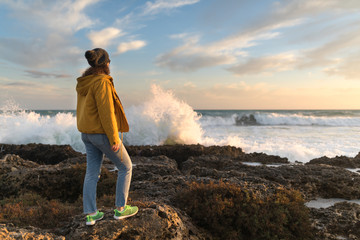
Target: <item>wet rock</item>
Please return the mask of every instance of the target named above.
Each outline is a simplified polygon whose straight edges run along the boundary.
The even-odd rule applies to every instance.
[[[182,171],[186,176],[194,175],[198,177],[209,177],[215,179],[234,179],[234,176],[240,182],[244,180],[249,182],[269,184],[278,184],[301,191],[306,199],[312,199],[317,197],[330,198],[360,199],[360,175],[346,170],[342,168],[325,165],[285,165],[277,167],[257,166],[248,166],[243,164],[238,160],[224,157],[214,156],[202,156],[198,157],[193,157],[184,162]]]
[[[243,126],[248,126],[259,125],[259,124],[256,120],[256,119],[253,114],[249,114],[251,115],[244,115],[240,117],[238,117],[235,119],[236,125]]]
[[[128,148],[134,165],[130,194],[131,201],[140,206],[140,211],[136,217],[120,221],[112,220],[112,209],[105,208],[106,216],[104,221],[100,221],[93,227],[85,226],[84,215],[75,216],[66,226],[52,230],[48,239],[94,239],[101,237],[101,239],[213,239],[207,232],[194,225],[188,216],[172,205],[172,200],[181,189],[186,188],[190,182],[202,182],[206,183],[220,181],[230,182],[242,186],[246,186],[265,193],[271,193],[271,189],[278,187],[292,188],[300,191],[306,199],[313,199],[318,197],[331,198],[360,199],[360,175],[346,170],[342,167],[332,166],[318,163],[302,165],[288,163],[287,159],[260,153],[244,154],[240,148],[228,147],[206,147],[199,145],[173,145],[169,146],[134,146]],[[11,145],[5,154],[0,161],[0,200],[10,196],[16,196],[30,192],[35,192],[48,199],[59,199],[64,202],[75,202],[81,198],[82,186],[86,165],[85,156],[63,147],[46,145],[33,145],[22,147]],[[335,208],[312,210],[312,220],[318,232],[318,239],[334,239],[339,236],[343,236],[349,239],[358,239],[359,233],[356,229],[360,229],[357,222],[360,214],[356,205],[336,205]],[[98,185],[98,195],[114,194],[117,174],[112,163],[106,158]],[[0,238],[4,233],[8,238],[18,232],[19,236],[27,229],[12,227],[8,225],[0,225]],[[242,162],[285,163],[280,167],[257,166],[249,166]],[[35,149],[51,154],[56,157],[41,160]],[[39,236],[46,236],[50,234],[49,230],[40,230]],[[29,154],[28,158],[22,157],[31,152],[32,148],[34,157]],[[8,153],[13,148],[17,155]],[[32,232],[38,234],[35,228]],[[360,159],[359,155],[353,159]],[[336,216],[340,216],[337,223]],[[329,218],[329,225],[325,222]]]
[[[15,154],[20,156],[21,158],[35,162],[39,164],[50,164],[54,165],[69,158],[79,157],[83,155],[83,154],[76,151],[72,149],[70,145],[59,145],[37,144],[16,145],[10,144],[0,144],[0,158],[2,158],[8,154]]]
[[[237,157],[236,159],[242,162],[258,162],[264,164],[289,164],[289,162],[287,158],[279,157],[281,156],[268,155],[264,153],[251,153],[247,154],[244,154]]]
[[[182,162],[186,161],[189,157],[193,156],[210,155],[216,155],[233,157],[237,157],[244,154],[241,148],[238,148],[230,146],[214,146],[206,147],[198,144],[196,145],[172,145],[150,146],[128,146],[127,149],[130,156],[143,156],[147,157],[158,156],[163,155],[175,160],[178,164],[180,170],[182,166]]]
[[[347,239],[356,240],[360,239],[360,205],[354,203],[342,202],[334,205],[334,206],[324,209],[318,209],[314,208],[310,209],[312,221],[314,226],[317,231],[316,235],[318,239]]]
[[[337,156],[333,158],[330,158],[325,156],[318,158],[312,160],[305,164],[308,164],[306,165],[319,164],[323,164],[340,167],[347,168],[360,168],[360,158],[359,154],[354,158],[352,158],[344,156]]]

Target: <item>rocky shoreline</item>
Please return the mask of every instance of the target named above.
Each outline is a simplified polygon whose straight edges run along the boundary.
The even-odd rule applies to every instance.
[[[333,158],[324,157],[312,160],[306,164],[291,163],[285,158],[259,153],[246,154],[239,148],[228,146],[175,145],[153,146],[127,146],[134,165],[130,194],[130,202],[140,207],[139,213],[134,217],[120,222],[112,219],[112,214],[111,197],[107,200],[106,195],[114,193],[115,187],[112,181],[115,177],[114,166],[105,157],[104,166],[98,188],[99,195],[103,196],[102,209],[106,212],[105,221],[101,221],[92,227],[85,226],[84,216],[81,212],[81,190],[86,158],[84,154],[74,151],[69,145],[52,145],[34,144],[20,145],[0,144],[0,207],[9,206],[10,198],[14,199],[34,193],[50,202],[54,199],[74,207],[66,221],[49,229],[26,225],[8,219],[0,211],[0,239],[216,239],[209,231],[197,225],[190,216],[176,206],[173,202],[180,189],[187,188],[188,182],[215,182],[222,181],[260,190],[264,188],[275,189],[280,187],[299,191],[305,201],[322,198],[360,199],[360,174],[346,169],[351,168],[360,168],[360,154],[353,158],[341,156]],[[354,203],[342,202],[328,208],[309,208],[309,215],[314,234],[314,239],[360,239],[360,206]],[[254,165],[247,163],[262,163]],[[297,239],[303,239],[299,235]]]

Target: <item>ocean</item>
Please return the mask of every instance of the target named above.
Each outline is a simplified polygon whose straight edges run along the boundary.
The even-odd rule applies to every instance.
[[[124,145],[155,145],[181,143],[187,144],[220,145],[230,145],[242,148],[245,153],[258,152],[286,157],[292,162],[298,161],[303,163],[322,156],[334,157],[338,155],[353,157],[360,153],[360,110],[195,110],[185,102],[175,97],[171,91],[166,91],[153,85],[151,97],[141,105],[125,107],[125,111],[130,125],[130,132],[124,134]],[[25,110],[14,104],[7,103],[0,109],[0,143],[13,144],[41,143],[46,144],[70,144],[76,151],[85,152],[84,146],[76,127],[76,110]]]

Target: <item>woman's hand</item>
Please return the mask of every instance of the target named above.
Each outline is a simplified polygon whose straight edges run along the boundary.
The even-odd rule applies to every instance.
[[[115,144],[117,145],[114,145],[110,148],[115,152],[119,151],[120,147],[120,144]]]

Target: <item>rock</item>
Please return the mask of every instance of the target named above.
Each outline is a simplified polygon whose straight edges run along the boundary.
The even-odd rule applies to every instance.
[[[325,156],[318,158],[312,160],[305,164],[308,164],[306,165],[317,164],[323,164],[340,167],[345,168],[360,168],[360,158],[359,154],[354,158],[352,158],[344,156],[337,156],[333,158],[329,158]]]
[[[259,125],[259,124],[256,120],[256,119],[253,114],[249,114],[251,115],[244,115],[240,117],[238,117],[235,119],[236,125],[243,126],[248,126]]]
[[[268,155],[264,153],[251,153],[247,154],[244,154],[237,157],[236,159],[242,162],[258,162],[264,164],[289,164],[289,162],[287,158],[283,158],[278,156]]]
[[[317,229],[317,235],[318,239],[347,239],[356,240],[360,239],[360,205],[354,203],[342,202],[334,205],[334,206],[324,209],[319,209],[311,208],[311,216],[315,229]]]
[[[67,227],[66,239],[72,239],[85,240],[90,239],[94,236],[101,236],[102,240],[113,239],[176,239],[181,240],[186,239],[190,239],[194,240],[199,239],[206,239],[207,234],[198,229],[190,223],[188,217],[182,215],[175,209],[167,205],[157,205],[153,204],[153,205],[139,209],[138,214],[133,217],[121,220],[117,220],[113,219],[113,211],[105,211],[105,218],[94,225],[90,227],[85,225],[85,219],[83,215],[74,217],[73,221]]]
[[[69,158],[78,157],[84,155],[73,150],[70,145],[59,145],[37,144],[16,145],[8,144],[0,144],[1,148],[0,154],[0,158],[3,158],[7,154],[14,154],[18,155],[22,158],[28,160],[41,164],[56,164]]]
[[[182,172],[188,176],[194,175],[198,177],[209,177],[215,179],[232,179],[239,182],[244,181],[256,183],[273,184],[278,184],[301,191],[304,195],[306,199],[312,199],[317,197],[328,198],[360,199],[360,175],[343,169],[338,167],[334,167],[326,165],[286,165],[278,167],[254,166],[243,165],[240,161],[225,157],[215,156],[200,156],[198,157],[192,157],[183,163],[183,167]]]
[[[0,160],[0,174],[4,174],[10,172],[15,171],[21,168],[34,168],[39,167],[39,164],[29,161],[23,159],[19,156],[14,154],[7,154],[1,159]]]
[[[132,181],[130,189],[135,192],[139,195],[148,199],[170,203],[170,199],[176,192],[177,188],[185,186],[188,179],[184,177],[179,169],[176,161],[165,156],[156,156],[148,158],[144,157],[132,157],[133,165],[134,163]]]
[[[169,145],[165,146],[133,146],[128,148],[134,165],[129,197],[131,204],[140,206],[140,211],[135,217],[119,221],[112,220],[112,209],[104,207],[106,218],[92,227],[85,226],[84,215],[75,215],[70,222],[57,229],[19,228],[8,223],[0,226],[0,233],[12,240],[17,238],[11,236],[22,236],[32,231],[34,239],[57,239],[90,239],[95,238],[110,239],[212,239],[208,232],[193,224],[191,219],[185,213],[173,206],[172,202],[179,190],[186,188],[190,182],[216,182],[220,180],[251,188],[268,195],[278,187],[298,189],[307,200],[319,197],[330,198],[360,199],[360,175],[346,170],[342,167],[332,166],[318,162],[304,165],[288,163],[288,159],[259,153],[244,154],[241,149],[228,146],[205,147],[200,145]],[[82,187],[86,164],[86,156],[62,146],[58,146],[29,144],[31,145],[3,145],[6,152],[0,160],[0,200],[10,197],[15,197],[25,193],[36,193],[49,200],[55,199],[72,204],[81,201]],[[349,239],[359,239],[359,232],[355,229],[360,229],[357,222],[360,214],[357,205],[335,205],[337,207],[317,210],[311,209],[311,216],[318,235],[317,239],[335,239],[341,235]],[[115,193],[115,185],[117,174],[111,161],[105,158],[98,186],[98,195],[103,196]],[[280,167],[256,166],[248,166],[242,162],[283,163]],[[336,161],[346,162],[348,160],[339,156]],[[356,163],[360,157],[356,156],[350,163]],[[16,155],[10,153],[12,148]],[[50,154],[47,159],[44,153]],[[329,217],[329,224],[325,222]],[[346,236],[345,231],[350,232]]]
[[[178,145],[172,145],[150,146],[128,146],[127,149],[130,156],[143,156],[147,157],[158,156],[163,155],[175,160],[178,164],[180,170],[182,166],[182,162],[186,161],[189,157],[193,156],[210,155],[215,155],[235,157],[239,156],[244,154],[241,148],[238,148],[230,146],[213,146],[207,147],[200,145],[182,145],[176,144]]]
[[[35,165],[32,162],[25,165],[21,168],[17,168],[18,170],[8,172],[0,175],[0,199],[12,196],[17,196],[26,192],[34,192],[39,194],[39,195],[49,199],[59,199],[72,202],[78,199],[81,193],[82,185],[85,172],[85,166],[81,167],[76,165],[70,166],[48,165]],[[22,159],[21,161],[27,161]],[[15,161],[14,164],[18,164]]]
[[[32,227],[22,228],[15,227],[10,224],[0,224],[0,239],[3,240],[20,240],[24,239],[39,240],[65,240],[65,237],[56,235],[57,234],[50,233],[45,230]]]

